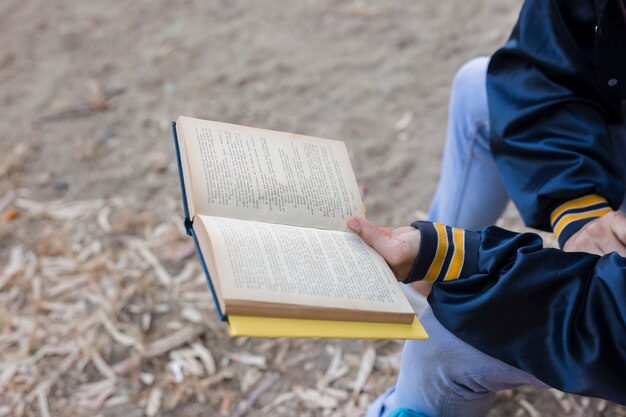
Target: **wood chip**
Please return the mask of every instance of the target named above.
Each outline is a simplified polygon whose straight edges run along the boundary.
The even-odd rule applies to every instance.
[[[9,364],[7,368],[0,374],[0,392],[3,388],[3,387],[10,383],[13,378],[17,372],[18,368],[18,364],[16,363],[12,363],[14,364]]]
[[[190,374],[196,376],[200,376],[204,375],[204,369],[200,362],[196,359],[194,355],[192,350],[188,349],[181,349],[170,352],[170,356],[174,362],[177,362],[180,366],[182,370],[186,370]]]
[[[108,108],[107,97],[104,89],[101,84],[97,80],[93,79],[89,79],[86,83],[87,90],[89,94],[86,98],[86,102],[90,109],[95,110],[105,110]]]
[[[227,416],[231,414],[231,408],[233,397],[232,395],[227,394],[222,397],[222,400],[220,406],[220,414],[223,416]]]
[[[193,343],[192,347],[194,351],[197,356],[201,361],[208,375],[212,375],[216,373],[217,369],[214,358],[209,350],[200,343]]]
[[[68,370],[75,362],[78,356],[78,349],[67,355],[67,356],[49,377],[38,383],[31,393],[26,397],[26,401],[32,401],[35,396],[39,395],[39,391],[43,391],[47,393],[50,388],[61,376],[65,374]]]
[[[376,358],[376,352],[372,346],[368,346],[362,357],[359,369],[355,380],[353,389],[352,394],[353,399],[360,393],[373,369]]]
[[[139,253],[154,270],[160,283],[165,286],[169,287],[172,283],[172,278],[171,276],[162,265],[158,259],[150,250],[144,241],[138,239],[134,239],[130,241],[132,246]]]
[[[155,378],[154,374],[145,372],[141,372],[143,373],[140,373],[139,377],[142,382],[143,383],[148,386],[152,385],[155,379]]]
[[[338,389],[330,387],[326,387],[319,391],[324,394],[335,398],[340,401],[344,401],[349,399],[350,395],[348,391],[340,389]]]
[[[128,404],[131,402],[130,398],[126,395],[122,394],[122,395],[113,396],[108,399],[105,403],[102,408],[108,408],[117,407]]]
[[[249,394],[245,401],[241,403],[240,407],[236,413],[234,413],[232,417],[241,417],[246,414],[258,399],[264,393],[270,389],[275,382],[279,380],[279,375],[276,373],[272,373],[265,377]]]
[[[202,322],[204,318],[203,317],[201,312],[191,307],[185,307],[181,312],[181,316],[186,320],[190,322],[198,324]]]
[[[160,388],[156,388],[151,390],[148,398],[145,412],[147,417],[152,417],[156,416],[159,411],[161,407],[163,392]]]
[[[135,338],[120,331],[106,315],[104,312],[100,311],[99,314],[100,321],[103,326],[112,338],[119,344],[123,346],[132,347],[136,347],[140,345],[139,343]]]
[[[181,345],[191,342],[204,333],[204,329],[197,327],[187,326],[167,336],[153,342],[149,344],[146,348],[143,356],[148,358],[158,356],[168,352],[173,349]]]
[[[97,221],[97,222],[99,226],[104,232],[108,233],[112,232],[113,228],[109,220],[109,216],[111,212],[111,207],[107,206],[105,206],[98,212]]]
[[[236,375],[236,374],[232,367],[228,367],[230,368],[225,368],[220,371],[216,374],[210,377],[203,379],[200,383],[201,386],[206,389],[225,380],[229,379],[233,379]]]
[[[263,375],[263,373],[256,368],[251,367],[245,370],[241,379],[240,388],[241,392],[245,393],[260,380]]]
[[[287,340],[281,340],[279,343],[277,352],[272,363],[276,366],[283,367],[284,365],[285,358],[286,358],[289,351],[290,345],[288,338]]]
[[[312,409],[329,409],[337,407],[338,403],[337,399],[331,396],[326,395],[319,391],[312,389],[305,388],[299,387],[295,387],[294,392],[300,400],[302,400],[305,407]]]
[[[112,380],[116,380],[116,373],[109,365],[101,356],[96,350],[91,353],[91,360],[94,365],[103,376]]]
[[[8,264],[4,268],[0,276],[0,291],[17,273],[25,268],[25,264],[24,249],[19,246],[15,246],[11,248]]]
[[[42,417],[51,417],[46,390],[42,389],[38,389],[40,390],[37,390],[37,402],[41,416]]]
[[[534,408],[534,406],[524,399],[520,399],[519,402],[520,406],[528,413],[529,417],[541,417],[540,413]]]
[[[412,112],[408,111],[406,111],[402,116],[394,125],[394,127],[396,131],[400,131],[404,130],[410,125],[413,120],[414,116]]]
[[[255,366],[263,369],[267,367],[267,361],[266,357],[262,356],[245,353],[227,353],[228,357],[236,362],[246,365]]]
[[[167,368],[171,373],[176,383],[181,383],[184,381],[183,364],[175,360],[172,361],[171,361],[167,364]]]
[[[187,263],[184,267],[173,279],[178,285],[180,285],[190,280],[193,276],[196,271],[195,264],[191,263]],[[206,286],[206,282],[203,278],[202,284]]]
[[[91,404],[91,408],[96,409],[101,409],[106,403],[109,397],[110,397],[115,393],[116,389],[115,382],[110,380],[110,384],[101,391],[98,394],[93,400]]]
[[[15,201],[15,206],[34,216],[40,216],[49,218],[53,220],[76,220],[87,216],[99,210],[105,203],[104,199],[68,201],[59,200],[52,202],[43,203],[18,197]]]
[[[555,399],[565,414],[570,414],[573,408],[573,406],[564,393],[555,389],[550,388],[552,389],[548,389],[548,391]]]
[[[16,220],[19,214],[19,210],[15,207],[11,207],[3,212],[3,218],[7,221],[11,221]]]
[[[341,348],[333,348],[333,356],[331,362],[324,375],[318,382],[317,387],[322,388],[330,384],[345,375],[349,372],[349,367],[343,362],[342,357],[342,352]]]

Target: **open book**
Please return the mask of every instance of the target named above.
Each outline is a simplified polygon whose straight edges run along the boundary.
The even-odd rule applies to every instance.
[[[179,166],[187,232],[193,237],[221,318],[228,321],[230,334],[234,336],[406,338],[422,339],[427,337],[392,272],[383,258],[346,227],[345,220],[352,215],[364,215],[364,208],[346,148],[343,142],[195,119],[181,116],[173,126]]]

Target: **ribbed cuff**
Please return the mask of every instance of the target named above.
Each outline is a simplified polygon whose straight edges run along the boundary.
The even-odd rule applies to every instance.
[[[569,238],[579,230],[586,224],[595,219],[613,211],[604,197],[597,195],[587,195],[562,204],[553,211],[550,219],[553,231],[558,240],[561,249]]]
[[[453,280],[470,276],[478,272],[478,252],[480,241],[480,233],[457,228],[452,228],[443,224],[424,221],[412,222],[411,226],[420,230],[420,247],[412,268],[408,276],[403,282],[408,283],[420,280],[429,282]]]

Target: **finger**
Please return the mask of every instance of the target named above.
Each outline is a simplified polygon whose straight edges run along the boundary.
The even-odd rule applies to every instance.
[[[564,252],[584,252],[601,256],[605,253],[599,245],[597,239],[593,238],[588,238],[586,234],[581,236],[574,236],[567,241],[563,248]]]
[[[589,240],[586,245],[593,248],[587,252],[602,256],[614,250],[617,241],[612,234],[611,229],[611,215],[608,214],[592,221],[588,225]]]
[[[626,215],[621,212],[616,212],[613,218],[611,227],[612,231],[618,240],[619,239],[626,246]]]
[[[364,217],[358,216],[353,216],[348,218],[346,222],[347,226],[353,231],[357,233],[361,230],[361,221],[372,223]],[[389,236],[393,233],[395,229],[391,227],[385,227],[377,226],[379,232]]]
[[[601,256],[615,252],[621,256],[626,258],[626,247],[617,240],[609,244],[605,242],[600,246],[601,248],[599,253],[595,253]]]
[[[348,220],[348,226],[354,231],[369,245],[378,251],[385,250],[389,242],[389,237],[385,230],[368,220],[362,217],[355,216]]]
[[[611,218],[611,222],[610,227],[611,231],[611,235],[614,240],[611,248],[609,248],[609,251],[615,251],[620,254],[620,256],[626,257],[626,216],[620,212],[616,212]]]
[[[361,217],[357,216],[351,216],[346,222],[346,223],[349,229],[358,234],[362,237],[361,234],[362,232]]]
[[[346,222],[348,228],[358,234],[360,232],[361,228],[359,220],[360,218],[357,216],[353,216],[349,218],[348,218]]]
[[[616,237],[612,234],[602,239],[602,240],[597,243],[600,249],[600,256],[614,252],[618,253],[622,256],[626,256],[626,246]]]
[[[607,253],[605,249],[603,249],[601,245],[597,242],[595,241],[590,242],[585,248],[582,249],[582,251],[601,256],[605,255]]]

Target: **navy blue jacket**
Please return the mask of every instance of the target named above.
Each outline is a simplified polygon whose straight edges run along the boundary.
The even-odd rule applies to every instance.
[[[429,222],[417,222],[412,225],[420,229],[421,235],[420,249],[413,268],[405,282],[424,280],[436,282],[428,300],[438,320],[456,336],[482,351],[511,365],[527,371],[549,385],[566,392],[603,398],[626,405],[626,259],[615,253],[601,257],[585,253],[571,253],[543,248],[541,238],[533,233],[518,234],[492,226],[476,233]]]
[[[491,58],[487,78],[491,147],[505,186],[527,225],[555,232],[561,245],[586,223],[619,207],[624,199],[625,186],[617,165],[626,163],[614,158],[607,125],[622,123],[621,104],[626,95],[626,32],[625,19],[616,0],[526,0],[510,40]],[[540,238],[533,234],[515,234],[492,226],[476,233],[425,222],[414,225],[420,228],[422,239],[419,254],[407,282],[422,280],[437,282],[428,300],[440,322],[458,337],[484,352],[532,374],[549,385],[567,392],[601,397],[626,405],[626,260],[615,253],[601,257],[583,253],[567,253],[553,249],[544,249]]]
[[[493,55],[488,68],[487,87],[490,122],[491,149],[507,190],[528,226],[555,232],[561,245],[587,222],[619,207],[624,199],[624,180],[620,177],[617,163],[626,163],[612,157],[611,142],[608,138],[607,125],[622,123],[621,103],[626,97],[626,28],[623,15],[616,0],[526,0],[509,41]]]

